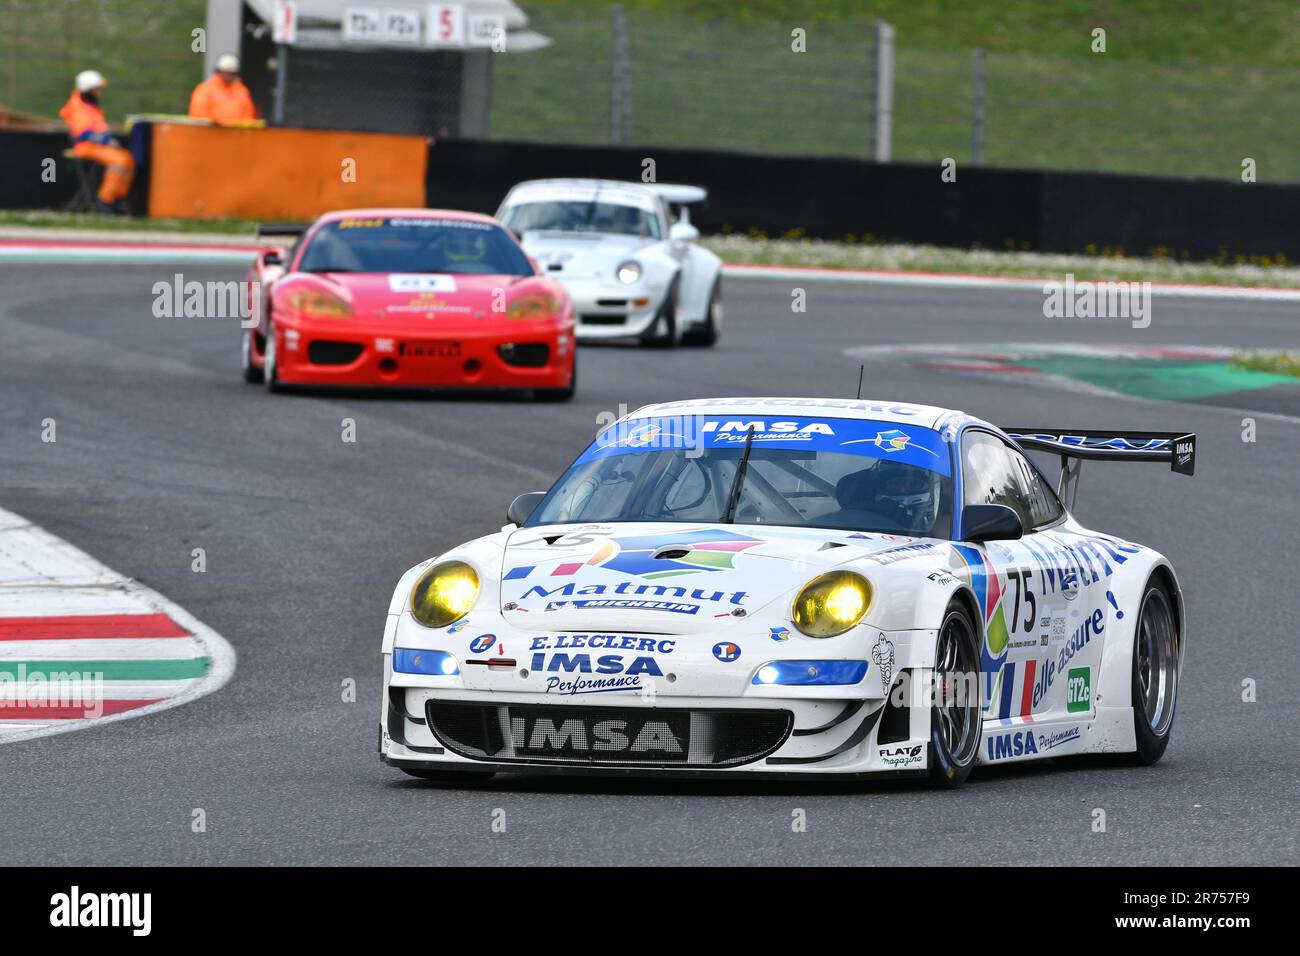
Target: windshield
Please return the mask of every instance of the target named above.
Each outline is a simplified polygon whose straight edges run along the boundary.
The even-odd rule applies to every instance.
[[[511,207],[503,215],[503,222],[518,234],[534,231],[584,232],[627,235],[658,239],[660,235],[660,221],[653,210],[632,205],[602,201],[569,200],[525,203]]]
[[[300,271],[319,272],[438,273],[524,276],[534,274],[525,254],[506,231],[492,223],[452,219],[405,217],[380,217],[344,219],[324,224],[312,237],[299,266]]]
[[[554,486],[526,524],[662,521],[723,522],[748,435],[753,426],[752,445],[734,513],[735,522],[944,537],[950,534],[952,506],[951,456],[949,446],[931,429],[880,421],[827,418],[776,421],[708,416],[638,419],[608,429],[587,449]]]

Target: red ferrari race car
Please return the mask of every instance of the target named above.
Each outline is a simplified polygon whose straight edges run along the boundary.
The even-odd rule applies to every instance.
[[[489,216],[445,210],[367,209],[329,213],[308,226],[260,226],[258,235],[298,237],[292,246],[263,249],[250,271],[250,297],[260,302],[255,324],[245,330],[242,349],[243,379],[275,391],[289,385],[473,389],[526,389],[542,399],[568,400],[576,384],[574,322],[571,303],[562,286],[541,274],[510,232]]]

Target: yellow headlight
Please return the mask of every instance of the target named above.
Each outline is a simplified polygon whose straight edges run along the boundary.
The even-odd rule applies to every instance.
[[[562,310],[561,305],[550,295],[539,292],[525,294],[509,304],[506,314],[509,319],[540,319],[559,315]]]
[[[807,584],[796,597],[792,611],[792,618],[797,628],[807,636],[819,638],[832,637],[848,631],[861,620],[869,608],[872,597],[871,586],[864,577],[852,571],[834,571],[819,576]]]
[[[329,318],[346,318],[352,316],[352,309],[349,303],[340,298],[325,291],[316,289],[297,289],[288,298],[288,304],[295,310],[309,316]]]
[[[417,582],[411,594],[411,609],[416,620],[429,627],[443,627],[452,623],[465,615],[476,601],[479,591],[479,579],[473,568],[464,562],[451,561],[436,565],[424,574]]]

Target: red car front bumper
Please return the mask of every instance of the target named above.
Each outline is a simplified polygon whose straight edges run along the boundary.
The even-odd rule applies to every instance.
[[[284,384],[412,388],[567,389],[573,381],[575,342],[572,327],[550,322],[526,322],[492,323],[492,328],[450,328],[361,326],[334,320],[299,319],[274,323],[277,340],[277,380]]]

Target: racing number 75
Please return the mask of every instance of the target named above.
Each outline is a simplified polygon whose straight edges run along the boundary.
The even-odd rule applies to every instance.
[[[1037,612],[1036,599],[1030,584],[1030,579],[1033,575],[1032,569],[1026,568],[1006,571],[1008,579],[1015,582],[1015,596],[1009,631],[1016,632],[1019,619],[1019,610],[1023,593],[1027,609],[1027,616],[1020,628],[1023,631],[1031,631],[1034,627]]]

